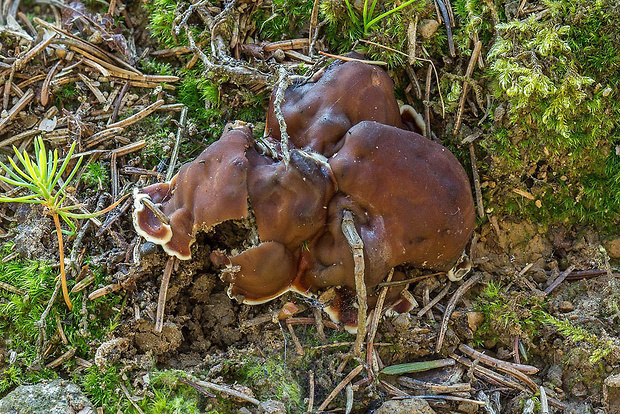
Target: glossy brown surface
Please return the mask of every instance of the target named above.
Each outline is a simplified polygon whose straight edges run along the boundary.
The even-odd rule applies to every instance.
[[[158,238],[162,231],[157,229],[157,223],[166,228],[149,209],[136,206],[134,213],[134,223],[138,232],[150,241],[162,245],[168,254],[174,255],[183,260],[191,258],[190,246],[195,241],[195,234],[199,231],[207,231],[216,225],[228,220],[248,218],[247,191],[247,177],[248,161],[245,156],[246,148],[252,144],[252,133],[248,128],[232,129],[216,142],[207,148],[196,160],[184,165],[170,183],[156,184],[141,190],[139,194],[149,195],[154,203],[159,203],[162,211],[168,217],[172,234],[169,240]]]
[[[351,127],[362,121],[369,120],[402,128],[400,110],[395,98],[393,82],[384,70],[378,67],[354,61],[333,63],[311,82],[301,84],[291,85],[285,92],[281,108],[292,143],[299,148],[314,151],[329,157],[339,150],[343,136]],[[273,110],[273,95],[267,112],[266,133],[279,141],[281,131]]]
[[[208,231],[224,221],[242,220],[257,231],[242,246],[230,251],[213,251],[210,257],[214,264],[221,267],[223,280],[230,282],[229,295],[247,303],[262,303],[291,290],[311,296],[335,287],[335,297],[328,311],[333,318],[351,327],[356,324],[354,264],[351,249],[342,232],[342,217],[345,210],[353,212],[355,225],[364,245],[365,273],[369,305],[374,306],[378,293],[376,286],[384,280],[390,270],[401,265],[443,271],[453,266],[469,241],[475,225],[474,206],[468,178],[460,163],[446,148],[402,127],[391,81],[381,69],[356,62],[331,65],[316,82],[297,86],[287,91],[283,109],[292,143],[290,164],[286,164],[278,152],[274,157],[261,153],[248,128],[234,129],[226,133],[195,160],[183,166],[173,181],[147,187],[136,194],[134,221],[139,233],[181,259],[190,259],[190,248],[198,231]],[[389,289],[387,304],[402,312],[411,305],[400,299],[401,286]],[[140,203],[146,197],[158,205],[169,220],[168,226]],[[396,270],[393,280],[402,280],[406,275]],[[271,127],[275,126],[271,111],[266,123]],[[267,140],[278,141],[276,134]]]

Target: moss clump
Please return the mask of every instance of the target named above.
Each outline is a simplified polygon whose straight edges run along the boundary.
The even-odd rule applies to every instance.
[[[81,310],[82,306],[76,306],[70,311],[62,304],[58,302],[52,307],[46,319],[46,336],[50,342],[51,351],[43,356],[43,361],[37,361],[37,341],[39,333],[38,322],[54,290],[57,273],[53,267],[45,263],[27,260],[16,260],[0,264],[0,281],[4,285],[0,290],[0,341],[2,348],[12,351],[15,359],[11,365],[0,363],[0,395],[4,394],[20,383],[31,383],[58,376],[58,372],[72,367],[74,363],[69,361],[55,371],[45,368],[45,364],[50,362],[70,349],[75,348],[77,356],[87,360],[92,358],[97,347],[116,326],[119,314],[113,309],[123,301],[120,295],[109,295],[96,301],[89,301],[84,297],[85,291],[71,294],[71,298],[76,305],[86,300],[86,311],[95,317],[85,323]],[[58,324],[60,324],[68,341],[68,345],[63,345],[58,334]],[[103,275],[100,271],[94,270],[95,284],[103,283]],[[2,251],[7,254],[9,247],[5,246]]]
[[[614,97],[620,78],[618,69],[620,48],[615,30],[620,22],[620,14],[617,10],[610,12],[605,2],[547,1],[543,2],[548,9],[523,19],[513,19],[496,26],[496,39],[487,57],[488,63],[487,77],[497,99],[504,102],[495,113],[495,125],[489,127],[487,138],[481,143],[492,160],[482,172],[502,186],[487,192],[487,205],[494,205],[508,213],[515,213],[545,222],[578,222],[610,228],[618,224],[620,209],[620,156],[615,148],[620,144],[620,104]],[[529,192],[535,199],[525,200],[511,192],[514,188]]]
[[[248,386],[253,389],[258,399],[263,401],[268,400],[274,400],[283,402],[290,413],[303,412],[303,393],[302,388],[293,375],[291,366],[286,364],[283,360],[278,357],[266,358],[251,356],[244,361],[236,372],[236,379],[241,383]]]

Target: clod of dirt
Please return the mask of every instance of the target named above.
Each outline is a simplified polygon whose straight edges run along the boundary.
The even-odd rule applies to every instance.
[[[279,401],[267,400],[269,401],[262,402],[258,407],[258,414],[286,414],[287,412],[285,405]]]
[[[155,323],[142,319],[129,326],[123,327],[123,331],[127,331],[127,337],[129,337],[129,332],[134,332],[133,337],[135,346],[140,353],[152,352],[154,356],[161,355],[176,350],[181,344],[183,340],[183,335],[180,326],[172,323],[168,323],[164,324],[161,334],[154,333]]]
[[[94,361],[98,368],[104,370],[106,365],[110,365],[119,359],[123,353],[124,353],[128,350],[130,343],[129,339],[125,338],[115,338],[105,342],[99,346],[95,354]]]
[[[23,257],[27,259],[46,260],[54,260],[50,256],[50,252],[58,251],[56,246],[55,250],[48,245],[57,244],[55,234],[52,230],[52,222],[50,216],[44,216],[41,208],[37,207],[33,207],[29,209],[24,221],[17,226],[15,230],[15,250]]]

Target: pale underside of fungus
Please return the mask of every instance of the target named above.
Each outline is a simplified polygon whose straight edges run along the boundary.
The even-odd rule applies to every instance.
[[[268,147],[256,142],[248,126],[237,124],[193,161],[184,165],[170,182],[157,184],[135,191],[134,224],[138,233],[149,241],[161,245],[168,254],[183,260],[191,259],[191,246],[198,232],[216,232],[220,224],[230,222],[252,229],[245,246],[211,252],[210,257],[214,264],[221,267],[223,280],[229,282],[228,295],[248,304],[264,303],[291,290],[310,297],[334,287],[336,296],[327,310],[333,319],[351,327],[356,325],[354,260],[349,243],[342,230],[344,215],[350,213],[363,245],[364,281],[368,291],[368,304],[373,307],[377,295],[376,288],[395,267],[406,265],[437,271],[449,271],[461,256],[475,227],[474,207],[468,177],[457,159],[445,148],[405,128],[394,95],[392,81],[382,69],[357,62],[333,64],[310,82],[290,86],[285,93],[281,109],[290,139],[290,160],[283,157],[279,147],[280,131],[271,102],[266,125]],[[405,310],[409,304],[400,299],[401,286],[389,289],[388,299],[399,310]],[[393,280],[404,279],[404,273],[396,270]]]

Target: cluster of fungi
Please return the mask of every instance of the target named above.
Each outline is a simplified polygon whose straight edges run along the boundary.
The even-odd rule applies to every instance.
[[[155,184],[135,192],[134,224],[138,233],[151,242],[161,245],[168,254],[183,260],[191,259],[190,247],[199,232],[217,231],[217,226],[224,222],[241,221],[255,229],[247,249],[213,250],[209,259],[221,269],[222,280],[229,282],[228,295],[247,304],[265,303],[291,290],[312,297],[333,287],[335,295],[327,310],[331,318],[350,328],[356,326],[355,295],[355,263],[350,243],[343,231],[343,220],[352,220],[363,246],[364,274],[368,306],[372,307],[377,299],[377,287],[393,269],[405,266],[449,272],[462,254],[471,236],[475,223],[474,206],[467,174],[454,156],[444,147],[414,132],[415,123],[406,108],[403,116],[394,95],[393,82],[381,68],[356,61],[334,63],[308,80],[287,87],[281,104],[275,105],[276,93],[272,97],[268,110],[264,139],[254,140],[250,127],[237,122],[193,161],[184,165],[170,182]],[[406,311],[410,305],[400,294],[404,286],[395,286],[388,291],[387,300],[397,311]],[[288,148],[283,148],[279,119],[283,119],[289,139]],[[396,269],[392,281],[405,279],[405,273]]]

